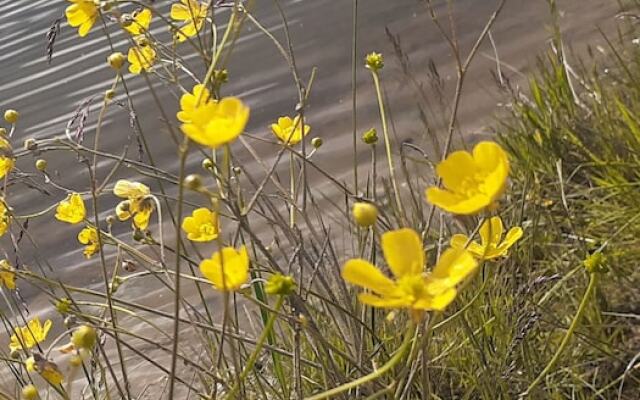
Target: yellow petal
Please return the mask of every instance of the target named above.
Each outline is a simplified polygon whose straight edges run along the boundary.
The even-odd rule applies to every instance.
[[[502,252],[503,255],[507,253],[505,252],[523,236],[523,232],[522,228],[518,227],[512,227],[507,233],[504,240],[498,248],[498,251]]]
[[[187,7],[181,4],[175,4],[172,5],[170,13],[170,17],[173,19],[178,20],[186,20],[191,18],[191,14]]]
[[[126,180],[118,180],[114,186],[113,193],[117,196],[121,198],[133,199],[135,198],[144,197],[150,194],[150,190],[148,186],[138,182],[134,182]]]
[[[447,189],[455,191],[460,188],[461,185],[468,175],[475,173],[476,165],[472,155],[465,151],[457,151],[452,153],[442,162],[437,165],[436,170],[437,174],[441,177],[444,185]]]
[[[240,289],[243,284],[247,282],[249,275],[249,258],[245,245],[238,250],[231,247],[225,247],[220,251],[213,254],[212,258],[203,260],[199,266],[202,273],[213,285],[216,289],[224,291],[234,291]]]
[[[371,290],[382,295],[389,295],[393,293],[395,288],[394,282],[383,274],[380,270],[365,260],[361,259],[351,259],[346,262],[341,273],[343,279],[349,283]]]
[[[421,239],[415,230],[405,228],[393,231],[389,231],[382,235],[381,244],[386,261],[393,273],[397,278],[407,275],[419,275],[424,269],[424,252]]]
[[[431,277],[442,280],[452,287],[458,284],[476,270],[478,263],[469,251],[450,248],[449,247],[441,256],[432,272]]]
[[[491,198],[483,194],[477,194],[467,198],[439,188],[431,187],[426,190],[426,197],[428,202],[450,213],[461,215],[471,215],[476,214],[484,209],[493,203]]]
[[[378,296],[368,293],[358,293],[358,299],[361,303],[372,306],[382,308],[402,308],[407,307],[411,304],[408,298],[400,298],[382,297]]]
[[[483,246],[487,246],[490,245],[497,246],[500,242],[503,232],[503,224],[501,218],[496,216],[497,217],[492,217],[484,222],[480,228],[479,233],[481,237]]]

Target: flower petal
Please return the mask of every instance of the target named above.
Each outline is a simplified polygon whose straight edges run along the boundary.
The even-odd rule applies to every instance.
[[[450,287],[453,287],[465,279],[476,270],[478,264],[477,260],[473,257],[469,251],[450,248],[449,247],[441,256],[433,270],[431,276],[432,278],[444,280]]]
[[[365,260],[361,259],[351,259],[346,262],[341,273],[343,279],[349,283],[371,290],[382,295],[389,295],[395,290],[395,285],[393,281],[387,277],[377,268]]]
[[[503,225],[502,221],[500,217],[495,216],[484,222],[480,228],[479,232],[482,242],[484,246],[492,245],[497,247],[500,242],[501,238],[503,234]]]
[[[382,235],[381,244],[385,258],[391,270],[396,277],[401,277],[407,275],[416,275],[421,273],[424,269],[424,252],[421,239],[417,233],[411,229],[406,228],[393,231],[389,231]]]
[[[477,167],[472,155],[465,151],[457,151],[452,153],[442,162],[437,166],[436,170],[437,174],[441,177],[445,188],[453,191],[457,191],[466,177],[475,172]]]

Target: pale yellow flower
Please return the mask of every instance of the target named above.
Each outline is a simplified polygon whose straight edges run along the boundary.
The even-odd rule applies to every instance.
[[[241,288],[249,279],[249,257],[245,246],[241,246],[239,251],[232,247],[225,247],[220,251],[214,253],[210,259],[206,259],[201,262],[199,266],[201,273],[213,284],[214,288],[223,291],[235,291]]]
[[[132,17],[133,17],[131,23],[124,27],[126,31],[135,36],[143,34],[148,30],[151,22],[152,16],[151,10],[147,8],[143,8],[142,10],[137,10],[133,12]]]
[[[15,289],[16,287],[15,278],[16,280],[16,275],[14,267],[10,264],[8,260],[4,259],[0,261],[0,284],[10,289]]]
[[[66,8],[65,13],[69,25],[73,27],[78,27],[78,33],[80,37],[86,36],[94,24],[99,14],[95,1],[91,0],[67,0],[72,3],[73,3]]]
[[[0,236],[3,236],[7,231],[9,227],[10,220],[10,216],[6,205],[4,201],[0,200]]]
[[[518,227],[514,227],[509,230],[503,241],[502,238],[504,231],[502,220],[498,217],[492,217],[483,223],[479,231],[482,243],[470,242],[466,249],[473,254],[474,257],[484,260],[489,260],[501,257],[507,255],[508,249],[522,237],[523,233],[522,228]],[[469,239],[466,235],[460,234],[454,234],[451,239],[451,245],[453,248],[462,249]]]
[[[82,244],[86,246],[83,252],[86,258],[89,258],[100,251],[100,247],[97,229],[92,227],[85,227],[79,232],[78,237],[78,241]]]
[[[292,119],[287,116],[284,117],[279,117],[277,123],[271,124],[271,129],[274,134],[282,143],[294,145],[300,142],[310,131],[310,126],[306,124],[304,126],[304,130],[299,116],[297,116]]]
[[[46,320],[43,326],[37,316],[26,324],[28,326],[18,327],[14,329],[15,333],[11,337],[9,346],[11,351],[16,351],[22,349],[30,349],[45,340],[52,325],[52,320]]]
[[[191,216],[184,218],[182,225],[182,229],[187,233],[187,238],[192,241],[199,242],[205,242],[214,240],[218,237],[219,231],[219,225],[218,214],[206,208],[199,208],[194,210]]]
[[[139,74],[143,71],[149,71],[155,63],[157,54],[152,45],[145,40],[136,40],[137,44],[129,49],[127,57],[129,64],[129,72],[135,74]]]
[[[151,215],[154,209],[154,203],[150,196],[151,193],[149,187],[141,183],[124,180],[120,180],[115,183],[113,193],[117,196],[126,199],[118,204],[116,208],[116,215],[122,222],[133,217],[133,221],[134,227],[143,230],[147,229]]]
[[[64,200],[59,203],[57,207],[55,216],[58,220],[72,224],[76,224],[84,220],[86,213],[84,202],[81,196],[77,193],[72,193]]]
[[[206,19],[208,8],[207,2],[202,2],[194,0],[181,0],[181,3],[176,3],[172,5],[170,15],[172,19],[185,22],[180,26],[175,35],[178,41],[182,42],[186,41],[188,37],[195,37],[201,29]]]
[[[12,147],[9,141],[4,137],[0,135],[0,179],[6,177],[13,168],[15,164],[15,159],[13,153]]]

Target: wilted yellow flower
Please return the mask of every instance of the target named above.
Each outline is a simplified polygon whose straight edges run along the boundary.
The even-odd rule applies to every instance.
[[[47,381],[51,384],[56,386],[61,384],[64,379],[64,375],[60,371],[56,364],[46,359],[37,353],[30,357],[25,360],[25,365],[28,372],[37,372]]]
[[[69,25],[73,27],[78,27],[78,33],[80,37],[86,36],[94,24],[98,16],[98,9],[95,2],[92,0],[67,0],[72,3],[73,3],[66,8],[65,12]]]
[[[509,248],[523,236],[523,230],[519,227],[513,227],[507,233],[503,241],[502,238],[504,231],[502,220],[498,217],[492,217],[484,222],[480,228],[479,232],[481,239],[481,243],[471,242],[466,248],[474,257],[484,260],[490,260],[506,255]],[[463,234],[454,234],[451,239],[451,247],[458,249],[463,249],[469,238]]]
[[[127,57],[129,64],[129,73],[138,74],[142,71],[147,71],[151,69],[156,59],[156,52],[151,45],[144,40],[136,40],[137,44],[129,49]]]
[[[11,351],[16,351],[22,349],[30,349],[45,340],[49,331],[52,326],[52,320],[46,320],[43,327],[38,317],[36,317],[27,323],[27,326],[17,327],[14,329],[15,333],[11,337],[9,346]]]
[[[199,266],[201,273],[213,284],[214,288],[223,291],[235,291],[241,288],[242,285],[247,282],[249,275],[249,258],[245,245],[238,250],[232,247],[225,247],[220,251],[214,253],[210,259],[206,259],[201,262]]]
[[[125,30],[134,36],[144,34],[149,28],[152,17],[152,12],[148,8],[144,8],[140,10],[133,11],[131,23],[124,27]]]
[[[311,128],[305,123],[304,130],[300,121],[300,116],[297,116],[292,119],[287,116],[278,118],[278,122],[271,125],[271,129],[275,136],[283,143],[294,145],[298,143],[308,134]]]
[[[15,277],[16,278],[15,270],[8,260],[4,259],[0,261],[0,284],[10,289],[16,289]]]
[[[149,187],[141,183],[124,180],[118,180],[115,185],[113,192],[115,195],[126,200],[119,203],[116,208],[116,215],[122,221],[129,220],[132,216],[134,226],[142,230],[147,229],[151,215],[154,209],[154,204],[150,197],[151,193]]]
[[[84,254],[86,258],[90,258],[92,256],[96,253],[100,251],[100,247],[98,237],[98,232],[96,228],[90,227],[85,227],[79,232],[78,236],[78,240],[81,244],[85,245]]]
[[[477,268],[477,262],[468,251],[449,249],[443,253],[433,271],[425,273],[424,252],[420,237],[414,230],[406,228],[388,232],[382,235],[381,244],[386,261],[396,279],[392,280],[386,276],[376,267],[364,259],[352,259],[346,262],[342,271],[342,277],[349,283],[368,289],[374,293],[360,293],[358,297],[362,303],[377,307],[392,308],[408,308],[414,311],[443,310],[456,296],[456,285]]]
[[[0,179],[5,177],[13,168],[15,164],[12,147],[9,141],[4,137],[0,136]]]
[[[205,21],[208,10],[208,5],[195,0],[181,0],[181,4],[177,3],[173,4],[171,10],[170,15],[172,19],[184,22],[175,35],[178,41],[182,42],[186,41],[188,37],[196,36],[201,29]]]
[[[507,154],[497,143],[485,141],[477,144],[473,150],[473,155],[465,151],[457,151],[450,154],[445,160],[438,164],[436,171],[442,180],[444,188],[432,187],[426,190],[427,201],[450,213],[465,215],[475,214],[494,205],[504,192],[509,172],[509,162]]]
[[[197,143],[214,149],[222,145],[232,142],[243,132],[248,121],[250,110],[241,100],[235,97],[227,97],[218,101],[210,99],[208,91],[201,85],[195,85],[192,92],[183,95],[181,99],[181,110],[176,116],[182,123],[181,128],[182,132]]]
[[[10,218],[7,207],[3,200],[0,200],[0,236],[4,235],[8,229],[9,228]]]
[[[57,207],[55,216],[58,220],[74,224],[81,222],[84,220],[86,213],[85,206],[82,197],[77,193],[72,193],[64,200],[59,203]]]
[[[197,242],[205,242],[214,240],[218,237],[219,231],[219,225],[218,214],[206,208],[199,208],[194,210],[191,216],[184,218],[182,225],[182,229],[186,232],[189,240]]]

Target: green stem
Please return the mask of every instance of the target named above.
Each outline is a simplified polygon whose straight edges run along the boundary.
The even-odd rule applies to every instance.
[[[372,70],[372,75],[376,92],[379,108],[382,126],[385,144],[385,148],[389,167],[389,172],[394,192],[396,204],[398,209],[398,213],[401,219],[404,219],[404,214],[397,182],[395,175],[395,171],[391,149],[391,142],[389,136],[386,115],[378,73]]]
[[[380,368],[367,375],[332,389],[307,398],[304,400],[319,400],[328,398],[334,396],[372,381],[380,377],[386,373],[402,360],[407,350],[410,349],[415,330],[415,326],[413,322],[410,322],[407,329],[404,340],[392,358]]]
[[[269,336],[273,328],[275,320],[284,302],[284,296],[280,295],[274,308],[273,312],[269,318],[257,342],[255,347],[246,364],[240,376],[228,393],[225,399],[229,399],[234,397],[238,391],[241,385],[252,370],[265,342]]]
[[[567,346],[585,310],[592,293],[596,287],[598,274],[593,272],[590,275],[590,280],[587,288],[584,294],[578,309],[561,343],[552,358],[543,370],[520,397],[527,397],[530,393],[553,368],[564,350]]]

